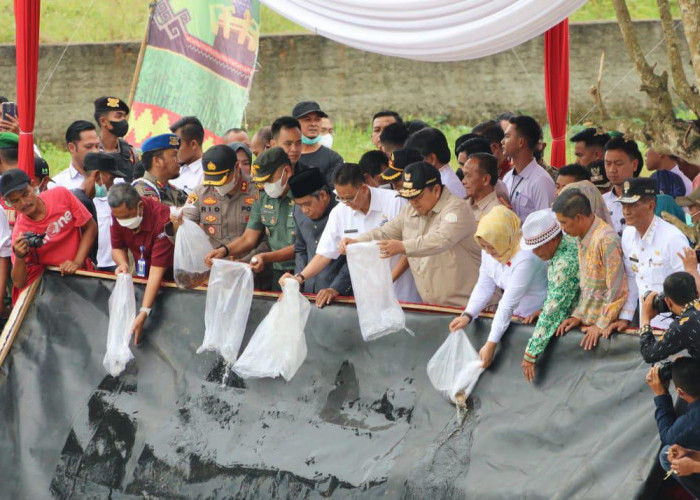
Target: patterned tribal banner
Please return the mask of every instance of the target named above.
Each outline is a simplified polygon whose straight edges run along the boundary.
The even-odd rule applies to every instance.
[[[247,102],[258,50],[259,28],[259,4],[257,0],[159,0],[149,27],[148,41],[130,114],[130,132],[125,139],[137,148],[150,136],[169,132],[169,126],[182,116],[195,115],[200,119],[205,129],[204,149],[221,141],[220,137],[228,129],[240,126]]]

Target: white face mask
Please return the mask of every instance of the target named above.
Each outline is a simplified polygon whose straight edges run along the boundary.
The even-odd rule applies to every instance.
[[[231,181],[221,186],[215,186],[216,190],[220,196],[224,196],[231,192],[239,180],[237,175],[234,172],[233,178]]]
[[[117,218],[117,222],[123,227],[134,230],[138,228],[142,222],[143,216],[141,215],[137,215],[134,217],[125,219],[121,219]]]
[[[320,135],[320,143],[324,146],[328,148],[332,148],[333,142],[333,135],[331,134]]]
[[[268,196],[272,198],[279,198],[282,194],[286,186],[286,180],[283,184],[283,180],[285,177],[285,173],[283,173],[279,180],[272,183],[268,182],[264,183],[264,189]]]

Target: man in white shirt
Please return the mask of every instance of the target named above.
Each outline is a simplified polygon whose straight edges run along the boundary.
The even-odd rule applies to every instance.
[[[519,116],[510,119],[509,125],[506,130],[502,143],[505,155],[513,162],[513,168],[502,178],[508,189],[509,199],[513,210],[520,218],[523,223],[532,212],[550,207],[555,197],[555,185],[550,175],[536,161],[534,153],[542,136],[542,131],[540,126],[534,118],[527,116]]]
[[[685,196],[693,192],[692,182],[681,170],[678,165],[674,156],[665,154],[661,154],[649,149],[645,152],[645,157],[648,170],[652,171],[661,170],[669,171],[679,176],[684,184],[685,190]]]
[[[179,177],[171,180],[171,183],[180,189],[184,190],[188,195],[198,186],[203,182],[202,162],[201,159],[203,155],[202,145],[204,138],[204,130],[202,125],[198,118],[194,116],[185,116],[173,124],[170,128],[171,132],[177,135],[180,139],[180,147],[178,150],[177,159],[181,166]]]
[[[345,163],[335,171],[336,198],[340,203],[332,209],[316,250],[316,254],[307,265],[297,276],[303,281],[314,277],[333,261],[341,256],[339,246],[342,238],[351,238],[381,226],[396,216],[406,204],[406,200],[397,196],[393,190],[373,188],[364,183],[364,177],[358,165]],[[397,255],[391,259],[392,273],[396,298],[401,301],[412,302],[422,302],[415,285],[406,257]]]
[[[623,190],[623,182],[631,178],[638,176],[643,166],[643,160],[635,141],[631,140],[627,141],[620,137],[614,137],[605,145],[605,171],[612,188],[609,192],[602,195],[608,209],[614,230],[621,236],[626,224],[622,211],[622,204],[618,202]]]
[[[626,222],[621,241],[623,260],[628,278],[629,294],[617,321],[612,324],[611,328],[618,331],[626,329],[634,316],[635,310],[639,304],[641,312],[641,302],[645,294],[652,291],[662,294],[664,278],[673,273],[684,270],[682,259],[679,255],[689,243],[680,230],[654,214],[656,204],[657,184],[656,180],[649,178],[633,178],[623,183],[623,193],[619,200]],[[652,327],[667,329],[673,318],[658,314],[651,322]]]
[[[80,188],[85,178],[84,161],[85,156],[91,152],[98,152],[100,144],[99,137],[93,124],[87,121],[79,120],[72,123],[68,128],[65,135],[68,151],[71,157],[71,162],[69,167],[53,177],[54,184],[49,185],[49,187],[62,186],[69,190],[77,188]]]
[[[407,140],[405,146],[406,149],[414,149],[420,152],[423,157],[424,161],[432,165],[437,168],[441,175],[441,182],[452,194],[462,199],[466,199],[466,191],[459,178],[449,164],[451,157],[451,152],[445,136],[441,131],[435,128],[425,128],[412,134]]]

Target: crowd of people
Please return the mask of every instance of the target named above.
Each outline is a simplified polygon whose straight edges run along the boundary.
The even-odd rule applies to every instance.
[[[48,166],[37,151],[34,180],[17,167],[18,138],[14,119],[0,121],[0,189],[4,211],[0,211],[0,289],[11,287],[13,300],[48,266],[57,266],[63,275],[85,268],[117,273],[132,272],[148,281],[133,329],[135,344],[139,343],[162,281],[172,277],[175,238],[184,218],[201,225],[213,249],[204,260],[231,259],[249,263],[258,289],[280,290],[284,280],[294,279],[320,308],[354,292],[345,254],[348,245],[374,240],[390,264],[395,294],[400,301],[464,308],[450,324],[452,332],[465,327],[487,309],[495,313],[487,340],[479,352],[484,368],[490,365],[514,315],[535,326],[521,361],[524,378],[533,381],[537,364],[551,339],[578,328],[585,332],[579,345],[588,351],[613,334],[639,325],[643,360],[651,364],[686,351],[688,355],[663,368],[652,367],[647,378],[656,396],[658,425],[666,450],[662,462],[670,471],[695,471],[683,485],[696,492],[699,453],[684,448],[700,449],[700,305],[697,301],[700,203],[700,168],[668,154],[648,150],[644,159],[635,140],[590,128],[573,136],[576,163],[551,167],[545,163],[542,129],[534,118],[505,113],[480,123],[450,146],[443,132],[419,120],[405,121],[396,111],[382,110],[371,118],[371,142],[376,148],[349,162],[333,150],[332,122],[317,102],[304,101],[251,136],[238,127],[223,133],[224,144],[203,149],[204,127],[194,115],[171,124],[171,132],[148,138],[138,150],[125,141],[130,107],[120,98],[107,96],[95,100],[94,123],[81,119],[67,126],[65,141],[71,159],[69,167],[50,179]],[[690,409],[677,418],[667,390],[670,379]],[[661,341],[654,338],[652,327],[667,330]],[[640,176],[645,161],[651,176]]]

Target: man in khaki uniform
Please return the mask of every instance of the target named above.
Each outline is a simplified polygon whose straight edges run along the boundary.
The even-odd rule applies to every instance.
[[[188,198],[186,192],[172,185],[169,181],[178,177],[180,172],[180,167],[177,157],[180,141],[179,137],[174,134],[163,134],[146,139],[142,146],[142,160],[146,171],[142,177],[133,181],[132,184],[136,189],[140,196],[151,198],[166,205],[176,207],[182,207]]]
[[[204,261],[210,267],[214,258],[226,258],[230,256],[237,258],[248,253],[259,244],[263,234],[267,235],[271,251],[258,254],[251,261],[251,269],[256,273],[261,272],[266,264],[273,263],[273,276],[272,289],[280,292],[279,279],[286,272],[292,272],[294,268],[294,247],[296,228],[293,216],[294,202],[291,196],[288,180],[296,173],[289,157],[279,146],[267,150],[257,158],[251,170],[253,182],[265,188],[252,205],[250,218],[243,234],[226,245],[222,245],[208,254]]]
[[[411,271],[414,277],[417,289],[424,302],[433,304],[458,307],[467,302],[479,275],[481,251],[474,237],[477,225],[472,210],[467,202],[452,194],[441,183],[440,172],[433,166],[425,162],[418,162],[407,166],[402,175],[403,184],[399,192],[400,196],[409,200],[409,204],[395,217],[382,226],[360,235],[355,239],[344,239],[341,243],[341,251],[350,243],[378,240],[383,259],[402,254],[407,255]]]
[[[222,145],[214,146],[207,150],[202,157],[203,183],[195,188],[188,198],[183,213],[184,217],[201,225],[209,237],[212,246],[216,248],[227,243],[243,234],[249,220],[252,206],[259,195],[257,189],[244,173],[242,166],[247,164],[249,168],[252,155],[249,149],[242,143],[234,143],[230,146]]]

